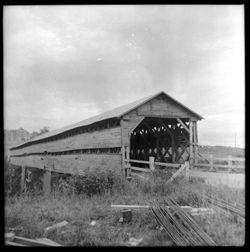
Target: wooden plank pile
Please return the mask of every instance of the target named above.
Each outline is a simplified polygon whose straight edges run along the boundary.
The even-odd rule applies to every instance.
[[[219,211],[223,213],[227,216],[231,216],[233,215],[237,216],[238,220],[242,223],[244,224],[245,222],[245,205],[243,205],[239,203],[233,203],[214,196],[208,195],[201,195],[202,198],[203,196],[204,203]]]
[[[165,200],[168,205],[173,207],[169,208],[165,208],[161,207],[158,201],[156,200],[150,202],[150,208],[157,221],[159,222],[173,242],[178,246],[215,246],[216,244],[204,231],[195,221],[188,212],[184,211],[176,202],[174,199],[170,198]]]
[[[209,208],[194,208],[190,206],[177,206],[187,212],[193,216],[205,214],[214,214],[215,212],[213,209]],[[148,210],[151,208],[150,204],[148,205],[118,205],[112,204],[111,207],[112,208],[116,210],[132,209],[135,210]],[[171,206],[161,205],[161,208],[168,209],[174,209],[175,207],[176,206]]]

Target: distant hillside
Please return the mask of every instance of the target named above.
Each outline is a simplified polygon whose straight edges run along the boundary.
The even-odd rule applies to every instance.
[[[215,156],[226,156],[231,155],[237,157],[245,157],[245,149],[243,148],[238,148],[222,146],[214,146],[200,145],[198,149],[201,154],[203,154],[207,155],[211,154]]]

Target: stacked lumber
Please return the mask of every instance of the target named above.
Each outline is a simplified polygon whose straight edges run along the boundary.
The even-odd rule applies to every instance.
[[[238,218],[240,222],[245,223],[245,205],[239,203],[235,203],[227,201],[217,197],[209,195],[201,195],[206,203],[216,210],[221,212],[228,216],[236,215]]]
[[[156,219],[159,223],[164,229],[173,242],[178,246],[212,246],[216,245],[214,241],[204,231],[195,221],[190,214],[178,205],[174,199],[170,198],[165,200],[168,205],[173,207],[168,208],[164,208],[160,206],[159,202],[156,200],[150,202],[151,210]]]
[[[214,214],[215,212],[213,209],[209,208],[194,208],[190,206],[178,206],[178,208],[180,208],[187,212],[193,216],[205,214]],[[111,208],[119,210],[127,209],[140,210],[150,210],[151,206],[150,204],[148,205],[117,205],[113,204],[112,203]],[[171,209],[173,210],[177,207],[175,206],[161,205],[161,208],[167,209]]]

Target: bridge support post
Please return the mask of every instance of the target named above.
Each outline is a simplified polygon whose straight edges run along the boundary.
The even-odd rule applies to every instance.
[[[26,171],[26,167],[22,165],[21,168],[21,179],[20,183],[21,193],[22,193],[27,190],[26,189],[25,186],[26,188],[25,178]]]
[[[46,195],[50,194],[51,190],[51,171],[47,170],[46,169],[43,175],[43,191],[45,194]]]
[[[194,144],[193,137],[193,123],[190,119],[189,124],[189,151],[190,153],[189,162],[191,170],[193,167],[193,163],[194,159],[193,161],[194,156],[193,153],[194,155],[193,150],[193,142]]]
[[[126,176],[125,171],[125,147],[123,146],[121,147],[122,161],[122,173],[125,177]]]
[[[197,165],[198,163],[198,136],[197,127],[197,123],[195,120],[193,127],[194,125],[194,164]]]

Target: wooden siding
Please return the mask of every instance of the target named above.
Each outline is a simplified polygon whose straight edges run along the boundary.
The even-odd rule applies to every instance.
[[[134,111],[131,112],[134,113],[136,112],[138,116],[155,116],[160,117],[181,118],[189,118],[193,120],[197,120],[197,118],[191,116],[190,113],[183,108],[179,105],[168,99],[164,97],[159,96],[139,107]]]
[[[99,131],[89,132],[69,137],[64,139],[48,142],[43,143],[35,144],[19,149],[11,151],[11,155],[20,155],[26,153],[38,153],[46,151],[51,152],[59,151],[63,151],[75,149],[94,148],[104,148],[121,147],[121,130],[119,126],[114,128],[104,129]]]
[[[42,169],[47,169],[58,172],[73,174],[82,173],[86,169],[104,168],[119,169],[121,168],[122,162],[121,154],[117,153],[108,153],[112,151],[104,150],[104,148],[121,148],[122,146],[126,146],[130,147],[130,136],[134,129],[142,122],[145,117],[174,118],[184,118],[192,121],[196,121],[200,118],[191,112],[183,106],[168,97],[163,93],[140,105],[136,106],[130,104],[129,106],[115,109],[110,115],[119,115],[114,118],[118,121],[121,117],[120,126],[114,124],[109,128],[105,129],[100,127],[96,127],[99,123],[92,127],[92,131],[70,136],[70,132],[68,137],[52,141],[41,139],[42,143],[34,143],[26,147],[14,150],[11,151],[11,155],[34,154],[27,156],[15,157],[11,157],[11,163],[21,166],[35,167]],[[81,153],[85,148],[85,151],[93,149],[100,149],[103,148],[104,153]],[[47,155],[35,155],[43,152],[49,152],[49,154],[56,152],[61,152],[60,155],[55,154],[55,156]],[[72,128],[73,126],[69,128],[77,134],[77,129]],[[66,151],[70,152],[75,154],[66,155]],[[71,150],[82,150],[76,153]],[[97,117],[102,119],[107,117],[106,113],[104,117]],[[81,125],[87,121],[85,121],[80,123]]]
[[[83,173],[87,169],[116,169],[116,170],[121,168],[121,154],[81,154],[79,155],[64,155],[57,157],[53,157],[49,156],[45,157],[37,155],[21,157],[11,157],[11,163],[18,166],[25,166],[32,167],[49,170],[56,172],[72,174],[76,174]]]
[[[122,145],[126,146],[130,146],[130,135],[135,128],[140,124],[145,117],[157,117],[184,118],[190,118],[190,113],[187,111],[182,107],[171,100],[168,99],[164,96],[159,96],[146,103],[135,109],[123,116],[123,120],[121,121],[122,137]],[[192,118],[192,120],[197,120],[196,118]]]
[[[121,122],[122,140],[122,145],[125,146],[130,146],[130,135],[132,132],[140,123],[144,118],[143,116],[138,116],[134,113],[133,112],[123,117],[123,118]]]

